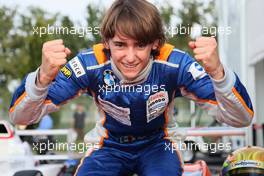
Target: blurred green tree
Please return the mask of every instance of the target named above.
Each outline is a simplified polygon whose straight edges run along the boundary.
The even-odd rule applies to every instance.
[[[16,44],[14,40],[18,37],[14,30],[14,18],[17,12],[16,9],[12,9],[5,7],[0,7],[0,25],[1,23],[0,32],[0,104],[1,112],[4,112],[3,109],[6,110],[7,105],[6,101],[10,98],[10,94],[7,88],[7,84],[9,79],[12,78],[15,73],[14,69],[11,65],[12,63],[12,59],[16,54]],[[11,70],[13,71],[8,71]]]

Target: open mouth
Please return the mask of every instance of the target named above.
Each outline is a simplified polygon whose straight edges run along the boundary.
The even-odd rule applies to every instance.
[[[137,64],[127,64],[123,63],[122,65],[127,68],[132,69],[130,68],[135,68],[139,65]]]

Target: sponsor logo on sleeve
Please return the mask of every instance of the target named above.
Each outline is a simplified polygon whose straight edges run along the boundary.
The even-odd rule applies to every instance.
[[[207,75],[207,74],[204,69],[199,63],[195,62],[193,62],[189,68],[188,72],[189,72],[191,73],[194,80],[197,80],[202,78]]]
[[[64,66],[60,69],[60,70],[65,77],[70,78],[72,74],[72,72],[66,65]]]
[[[76,77],[79,78],[81,76],[85,75],[85,71],[83,67],[78,58],[79,57],[74,57],[70,62],[69,60],[69,65],[70,65]]]

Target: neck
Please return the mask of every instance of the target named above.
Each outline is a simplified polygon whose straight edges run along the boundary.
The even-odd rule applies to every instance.
[[[151,56],[147,65],[138,75],[135,79],[131,80],[127,80],[119,70],[111,59],[111,66],[114,73],[118,78],[120,80],[120,84],[130,84],[135,85],[140,84],[146,81],[147,78],[152,68],[153,61],[153,57]]]

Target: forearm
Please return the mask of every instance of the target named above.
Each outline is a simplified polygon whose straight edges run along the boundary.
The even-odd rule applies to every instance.
[[[224,76],[222,79],[218,80],[212,79],[215,92],[215,96],[218,104],[217,112],[217,116],[216,118],[220,121],[232,126],[238,127],[247,126],[250,124],[253,116],[253,110],[252,110],[248,107],[251,103],[246,101],[247,98],[241,95],[241,93],[236,89],[239,88],[241,92],[242,91],[246,92],[245,88],[244,88],[240,82],[236,84],[238,78],[235,75],[232,71],[225,67],[224,68]]]
[[[22,124],[26,125],[38,122],[41,117],[50,112],[55,111],[56,111],[57,107],[53,104],[47,101],[46,102],[46,98],[48,93],[48,87],[46,87],[40,88],[36,86],[36,83],[38,70],[36,71],[31,73],[27,76],[26,81],[24,86],[24,90],[22,94],[14,100],[16,102],[11,107],[9,113],[11,120],[16,124]],[[23,90],[23,85],[22,88]]]

